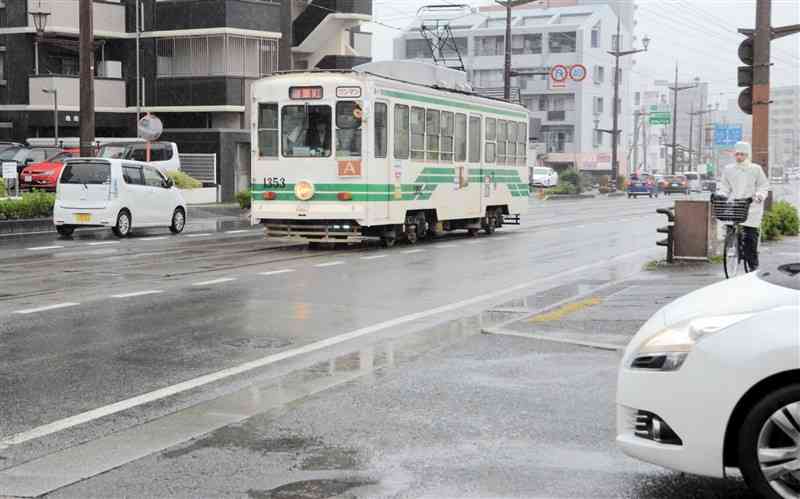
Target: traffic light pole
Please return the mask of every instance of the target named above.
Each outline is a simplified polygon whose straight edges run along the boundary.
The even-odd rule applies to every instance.
[[[94,156],[95,124],[94,79],[93,7],[93,0],[79,0],[79,55],[80,77],[79,109],[80,129],[80,156],[89,157]]]
[[[771,0],[757,0],[756,10],[756,27],[753,43],[753,100],[752,135],[753,139],[752,148],[752,161],[761,166],[765,173],[769,178],[769,112],[770,90],[770,48],[772,35],[771,30]]]

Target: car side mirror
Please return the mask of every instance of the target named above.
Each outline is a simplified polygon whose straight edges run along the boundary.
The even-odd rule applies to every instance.
[[[174,181],[170,178],[168,178],[164,180],[163,184],[164,188],[172,188],[174,185]]]

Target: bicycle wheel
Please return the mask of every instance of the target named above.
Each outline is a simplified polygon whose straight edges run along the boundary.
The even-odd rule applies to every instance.
[[[741,258],[739,248],[740,250],[737,231],[730,229],[726,235],[723,256],[723,261],[726,278],[733,278],[738,274]]]

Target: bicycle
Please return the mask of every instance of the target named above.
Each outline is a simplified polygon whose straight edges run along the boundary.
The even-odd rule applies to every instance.
[[[739,274],[739,268],[744,268],[744,273],[752,271],[743,256],[743,234],[742,223],[747,220],[751,203],[752,205],[753,198],[727,200],[726,196],[712,195],[711,200],[714,216],[721,222],[732,222],[725,225],[726,231],[723,254],[723,264],[726,278],[732,278]]]

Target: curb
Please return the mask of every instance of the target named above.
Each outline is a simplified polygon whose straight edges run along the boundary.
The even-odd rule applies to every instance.
[[[627,195],[627,193],[625,192],[614,192],[606,194],[607,197],[623,197]]]
[[[46,218],[10,220],[4,220],[0,221],[0,234],[6,235],[11,234],[21,234],[33,232],[48,231],[55,231],[55,228],[52,222],[52,217]]]

